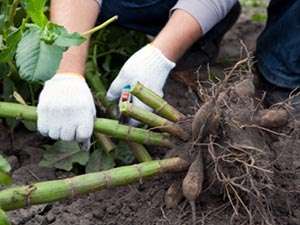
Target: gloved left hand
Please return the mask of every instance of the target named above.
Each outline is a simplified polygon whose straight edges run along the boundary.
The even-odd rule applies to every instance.
[[[38,129],[42,135],[47,136],[53,139],[60,139],[66,141],[76,140],[77,141],[86,144],[88,143],[93,132],[93,129],[96,112],[94,101],[90,90],[83,76],[79,74],[56,74],[53,78],[46,82],[42,91],[39,97],[39,102],[37,107],[38,119]]]
[[[160,50],[150,44],[141,49],[128,59],[129,60],[125,63],[117,77],[113,82],[110,87],[107,94],[107,98],[110,100],[116,100],[120,97],[122,90],[126,85],[130,85],[133,87],[138,81],[155,92],[162,97],[163,95],[163,88],[167,78],[171,70],[175,67],[175,63],[166,58]],[[133,103],[134,105],[145,109],[150,111],[151,109],[136,98],[133,98]],[[131,120],[128,122],[132,125],[138,125],[137,121]]]

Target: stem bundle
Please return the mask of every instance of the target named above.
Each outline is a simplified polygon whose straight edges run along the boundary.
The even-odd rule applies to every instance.
[[[147,88],[140,83],[138,82],[133,88],[130,92],[144,103],[153,108],[155,112],[171,121],[176,122],[186,117],[184,115],[172,106],[166,101],[158,95],[151,90]]]
[[[104,107],[108,114],[109,114],[110,118],[116,119],[115,115],[117,110],[117,105],[112,102],[108,101],[106,97],[106,90],[104,85],[102,81],[99,76],[92,72],[87,71],[86,76],[86,78],[88,82],[95,94],[97,99],[99,99],[99,100]],[[139,162],[144,162],[151,161],[152,159],[146,148],[141,144],[134,143],[132,142],[128,142],[130,149],[133,153],[136,158]],[[96,133],[96,137],[100,142],[104,146],[105,146],[107,142],[103,136],[104,140],[99,139]]]
[[[189,135],[180,127],[174,123],[168,120],[153,113],[143,109],[135,106],[133,104],[126,102],[124,102],[120,104],[120,112],[125,115],[140,121],[150,126],[155,128],[159,128],[162,131],[168,132],[169,133],[186,141]]]
[[[107,171],[88,174],[60,180],[48,181],[25,186],[16,187],[4,190],[0,192],[0,208],[6,211],[27,207],[32,205],[48,203],[70,198],[73,198],[79,195],[85,194],[102,190],[103,189],[127,185],[136,181],[162,173],[171,172],[178,172],[188,169],[189,163],[181,158],[171,158],[169,159],[153,161],[134,165],[115,168]]]
[[[114,138],[120,139],[128,141],[132,141],[143,144],[156,145],[160,146],[171,147],[172,145],[169,139],[167,134],[162,134],[153,132],[138,128],[131,127],[117,123],[119,122],[114,120],[108,119],[99,118],[95,120],[94,130],[103,134],[105,134]],[[9,118],[15,118],[25,120],[33,121],[37,121],[36,107],[31,106],[27,106],[15,103],[0,102],[0,117]]]

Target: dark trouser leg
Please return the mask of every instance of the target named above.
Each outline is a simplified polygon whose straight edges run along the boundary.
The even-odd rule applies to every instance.
[[[169,12],[172,7],[176,4],[177,0],[114,0],[103,0],[100,16],[100,21],[103,21],[115,15],[119,16],[117,23],[121,26],[130,29],[139,31],[154,36],[158,34],[163,27],[167,23],[169,16]]]
[[[300,0],[272,0],[268,9],[268,21],[265,29],[258,40],[256,53],[258,69],[265,79],[272,84],[279,87],[293,89],[300,86]]]

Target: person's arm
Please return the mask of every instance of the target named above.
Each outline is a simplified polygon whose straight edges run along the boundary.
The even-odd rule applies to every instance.
[[[237,0],[179,0],[172,10],[171,17],[163,29],[154,40],[151,44],[146,46],[137,52],[125,63],[116,79],[112,83],[108,91],[107,96],[110,100],[115,100],[119,98],[123,87],[129,84],[133,86],[136,82],[140,82],[157,93],[158,95],[163,96],[163,87],[170,72],[175,66],[175,62],[185,53],[187,49],[210,29],[226,15]],[[133,98],[133,104],[144,109],[150,110],[150,108],[141,103],[138,99]],[[137,124],[133,120],[132,124]]]
[[[80,142],[88,143],[93,131],[94,122],[96,111],[92,94],[84,78],[85,67],[88,51],[88,41],[77,47],[72,47],[67,51],[64,54],[57,72],[51,79],[46,82],[42,91],[39,97],[39,102],[37,107],[38,119],[37,123],[39,132],[43,135],[51,137],[53,139],[60,139],[66,141],[76,140]],[[51,20],[56,23],[64,26],[68,31],[81,33],[93,28],[99,13],[99,8],[98,3],[94,0],[51,0]]]
[[[77,32],[81,33],[89,30],[94,27],[97,18],[99,14],[99,7],[98,3],[94,0],[52,0],[51,2],[50,15],[51,21],[64,26],[69,32]],[[86,58],[87,58],[88,48],[88,41],[77,47],[73,47],[64,53],[63,59],[61,61],[60,66],[57,72],[60,73],[76,73],[84,75]]]
[[[173,14],[164,28],[154,40],[154,41],[137,52],[124,64],[118,76],[113,82],[110,87],[107,94],[108,99],[113,100],[117,100],[120,96],[123,87],[129,84],[133,86],[136,82],[140,82],[161,96],[163,96],[163,92],[162,89],[170,71],[175,67],[175,63],[193,43],[201,37],[202,33],[201,25],[189,14],[183,10],[176,10]],[[138,99],[133,98],[133,104],[144,109],[150,110],[150,108],[141,103]],[[137,125],[135,121],[131,120],[131,125]]]
[[[155,39],[152,43],[152,45],[160,50],[166,57],[172,61],[176,62],[186,51],[189,47],[203,35],[203,32],[201,26],[194,17],[184,10],[179,9],[174,11],[167,24]]]

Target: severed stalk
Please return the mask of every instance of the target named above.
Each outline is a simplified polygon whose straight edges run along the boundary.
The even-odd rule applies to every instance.
[[[180,127],[174,123],[169,121],[168,120],[153,113],[143,109],[135,106],[132,104],[128,102],[122,102],[119,107],[120,107],[120,112],[125,115],[140,121],[152,127],[156,128],[156,127],[163,131],[167,132],[183,140],[187,140],[189,137],[188,133],[186,132]]]
[[[114,111],[113,111],[115,107],[114,103],[107,100],[106,97],[106,89],[99,76],[95,75],[94,69],[89,69],[92,68],[87,66],[86,76],[85,77],[89,85],[93,91],[95,96],[100,102],[104,110],[110,115],[114,115]],[[105,135],[95,132],[94,136],[95,136],[96,141],[101,145],[107,154],[108,154],[113,150],[115,149],[115,146],[111,139]]]
[[[169,139],[169,135],[157,133],[142,129],[119,124],[118,121],[112,120],[111,119],[97,118],[94,125],[94,130],[101,133],[115,138],[128,141],[132,141],[143,144],[163,146],[168,147],[172,147],[172,143]],[[30,106],[25,106],[20,104],[14,103],[0,102],[0,117],[9,118],[14,118],[18,119],[31,121],[35,122],[37,119],[36,107]]]
[[[158,95],[151,90],[145,87],[145,86],[138,82],[133,88],[132,87],[131,93],[144,103],[150,107],[154,109],[155,112],[169,120],[174,121],[172,122],[177,122],[185,118],[185,115],[180,112],[166,101]]]
[[[179,158],[171,158],[168,159],[152,161],[134,165],[115,168],[107,171],[88,174],[60,180],[42,182],[25,186],[15,187],[0,191],[0,208],[6,211],[27,207],[33,205],[48,203],[76,197],[80,195],[98,191],[109,188],[127,185],[145,178],[163,173],[172,172],[178,172],[186,170],[190,164],[186,161]]]
[[[106,153],[108,154],[113,151],[116,147],[115,145],[110,138],[105,135],[104,135],[100,133],[95,133],[95,137],[96,141],[98,141],[103,148]]]
[[[148,152],[143,145],[136,143],[132,142],[128,142],[128,146],[129,144],[130,149],[135,157],[138,161],[139,162],[147,162],[152,161],[152,157],[151,156]]]
[[[99,76],[95,75],[93,71],[91,71],[87,70],[86,75],[85,77],[91,89],[92,89],[97,100],[99,100],[102,105],[104,109],[112,119],[116,119],[116,104],[113,102],[107,100],[106,95],[106,90],[104,85]]]
[[[94,91],[97,98],[101,103],[111,118],[116,119],[116,117],[117,105],[112,102],[108,101],[106,97],[106,89],[99,76],[97,76],[94,72],[88,71],[87,70],[86,77],[86,78],[93,91]],[[134,143],[128,142],[130,149],[133,153],[136,158],[139,162],[146,162],[152,160],[152,159],[146,148],[141,144]],[[97,133],[96,135],[96,139],[98,139],[103,146],[107,145],[105,144],[110,141],[108,137],[106,137],[103,135],[97,138]]]
[[[88,36],[104,28],[109,25],[113,22],[117,20],[118,18],[118,16],[114,16],[112,17],[101,24],[89,30],[82,33],[81,35],[86,36]]]

